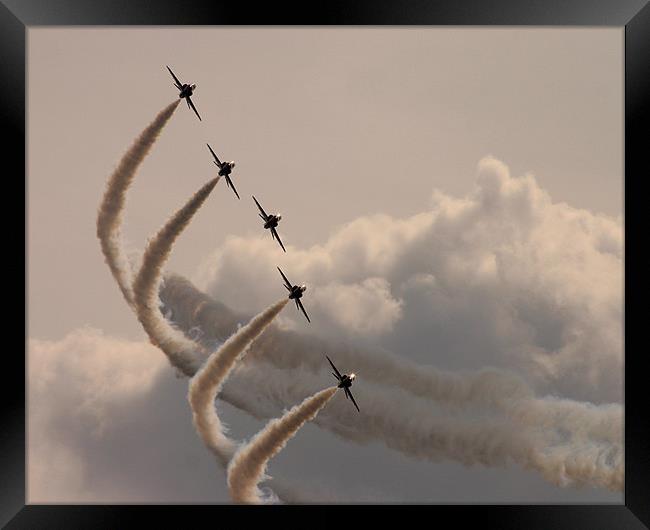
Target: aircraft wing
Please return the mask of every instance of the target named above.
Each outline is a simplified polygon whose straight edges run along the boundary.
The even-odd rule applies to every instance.
[[[218,158],[216,154],[212,149],[209,144],[205,144],[207,145],[215,160],[217,165],[218,165],[220,168],[222,164],[221,162]]]
[[[278,241],[280,245],[284,252],[286,252],[286,250],[282,243],[278,234],[275,228],[273,227],[272,226],[271,231],[274,236]]]
[[[303,313],[308,321],[309,323],[310,321],[309,317],[307,314],[300,300],[296,298],[296,301],[300,309]]]
[[[339,378],[340,380],[342,377],[340,373],[333,363],[330,358],[326,355],[326,357]]]
[[[358,412],[360,412],[360,410],[356,402],[349,389],[347,388],[345,388],[346,395],[351,399],[356,408],[357,408]]]
[[[290,291],[292,286],[291,283],[284,274],[279,266],[278,269],[282,275],[282,279],[283,278],[286,285],[289,289]]]
[[[259,203],[254,196],[252,196],[258,208],[262,214],[264,220],[266,221],[268,217],[268,216]],[[283,274],[283,276],[289,284],[288,279],[287,281]]]
[[[230,186],[239,200],[240,198],[229,176],[227,175],[225,176],[227,184]]]
[[[290,289],[291,289],[292,285],[284,274],[279,267],[277,267],[285,282],[287,287]]]
[[[182,84],[175,75],[169,67],[167,65],[167,68],[170,73],[175,81],[176,87],[180,90],[182,90]]]
[[[200,121],[202,121],[200,116],[193,103],[189,95],[188,97],[187,95],[186,100],[187,101],[189,108],[190,106],[195,113]]]

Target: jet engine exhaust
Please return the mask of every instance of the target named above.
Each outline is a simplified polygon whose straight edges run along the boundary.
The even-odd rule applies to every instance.
[[[288,299],[282,299],[271,306],[255,317],[246,325],[242,327],[208,358],[204,364],[191,379],[189,384],[188,399],[191,406],[195,428],[206,446],[214,453],[225,468],[234,454],[235,445],[233,441],[226,436],[224,427],[216,412],[215,401],[223,384],[236,364],[246,352],[251,343],[259,336],[287,304]]]
[[[182,208],[177,211],[148,243],[142,258],[142,264],[133,284],[133,289],[137,316],[145,331],[150,338],[168,357],[172,365],[179,369],[186,375],[190,376],[197,371],[200,362],[197,350],[204,350],[201,346],[184,336],[182,332],[172,327],[160,312],[158,292],[162,276],[162,270],[171,252],[174,243],[215,187],[219,179],[218,176],[204,184],[187,202]]]
[[[122,216],[126,200],[126,194],[134,179],[136,172],[181,101],[176,100],[160,111],[151,124],[141,132],[119,162],[118,166],[109,178],[106,189],[99,208],[97,220],[97,233],[106,262],[124,297],[129,305],[133,307],[132,274],[131,266],[124,250],[121,237]]]
[[[265,472],[269,460],[278,453],[306,422],[312,420],[337,392],[336,386],[322,390],[307,398],[284,414],[281,418],[273,419],[257,434],[250,441],[239,448],[228,465],[228,486],[233,501],[240,503],[262,504],[266,501],[257,484],[266,477]]]

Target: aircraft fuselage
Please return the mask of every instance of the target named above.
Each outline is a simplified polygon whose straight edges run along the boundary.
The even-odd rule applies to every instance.
[[[352,384],[353,380],[346,374],[344,374],[341,379],[340,383],[336,386],[339,388],[350,388]]]
[[[221,166],[218,174],[221,176],[227,176],[231,174],[234,163],[233,165],[231,162],[223,162]]]
[[[191,96],[195,87],[194,85],[184,84],[183,83],[179,96],[179,98],[185,98]]]
[[[306,287],[302,286],[293,286],[290,293],[289,298],[290,299],[297,299],[301,298],[303,294],[306,289]]]
[[[279,221],[278,217],[274,215],[270,215],[264,225],[264,228],[267,229],[271,228],[275,228],[279,225]]]

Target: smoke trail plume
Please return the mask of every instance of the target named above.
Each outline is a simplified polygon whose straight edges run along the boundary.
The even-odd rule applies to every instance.
[[[433,404],[430,397],[416,396],[406,388],[385,385],[381,382],[366,380],[356,392],[363,412],[359,416],[345,403],[335,403],[315,420],[316,424],[346,439],[359,443],[380,440],[388,447],[411,457],[436,461],[446,458],[468,465],[501,466],[513,463],[540,473],[548,480],[559,485],[589,485],[621,490],[623,481],[623,449],[621,443],[605,443],[570,435],[568,441],[561,427],[570,419],[576,432],[587,432],[594,426],[589,424],[589,414],[566,415],[559,426],[534,421],[535,408],[525,409],[527,420],[517,425],[527,398],[511,401],[512,413],[503,417],[504,409],[497,408],[487,415],[479,406],[479,414],[464,405],[481,401],[479,399],[461,400],[463,417],[457,419],[458,407],[446,400]],[[220,398],[258,418],[271,418],[290,404],[302,400],[322,384],[323,371],[313,372],[308,367],[279,368],[258,360],[253,363],[249,354],[234,371],[220,394]],[[204,301],[195,307],[187,295],[187,280],[169,278],[162,291],[177,297],[179,304],[172,307],[172,315],[177,322],[185,320],[177,309],[190,310],[190,316],[198,322],[227,324],[238,321],[223,305]],[[489,402],[489,389],[500,391],[497,385],[482,385],[472,387]],[[557,400],[560,409],[568,404],[577,412],[584,404],[576,404],[566,400]],[[251,345],[251,353],[271,331],[270,327],[266,334]],[[539,399],[534,406],[546,405]],[[223,309],[218,313],[210,313],[216,308]]]
[[[152,147],[162,130],[173,114],[181,100],[177,99],[161,111],[150,125],[142,131],[122,158],[118,166],[110,177],[98,212],[97,223],[97,233],[105,259],[124,297],[129,305],[133,306],[132,274],[131,266],[123,248],[121,237],[122,214],[125,204],[127,191],[133,181],[136,171]]]
[[[352,356],[351,366],[364,377],[364,385],[357,390],[359,402],[368,402],[359,417],[337,402],[316,419],[316,424],[346,439],[361,443],[380,440],[388,447],[412,457],[437,461],[445,457],[469,465],[502,466],[512,462],[540,473],[548,480],[560,485],[593,485],[620,491],[623,481],[622,411],[618,404],[601,407],[564,400],[534,397],[531,390],[523,392],[515,384],[514,391],[502,388],[503,377],[460,376],[429,369],[430,380],[410,371],[409,365],[397,367],[394,385],[386,385],[386,377],[366,377],[366,370],[357,370],[361,362],[371,375],[378,372],[371,355],[363,352]],[[253,344],[245,360],[234,372],[220,395],[222,399],[259,418],[271,418],[290,404],[302,400],[322,384],[322,371],[311,370],[309,360],[323,344],[315,340],[313,345],[298,335],[271,328]],[[204,341],[214,336],[213,323],[224,325],[236,320],[225,306],[212,302],[185,280],[170,278],[166,284],[163,297],[172,309],[172,316],[183,327],[190,323],[206,330]],[[272,354],[280,349],[276,342],[306,359],[304,366],[289,367]],[[273,333],[276,337],[267,351],[261,351]],[[418,390],[429,388],[429,392],[414,392],[410,380]],[[464,419],[455,418],[462,409]],[[262,362],[262,352],[269,355]],[[251,354],[259,352],[257,360]],[[400,377],[410,373],[414,377]]]
[[[623,484],[623,444],[576,438],[567,438],[561,429],[549,429],[545,425],[523,426],[498,411],[489,414],[469,409],[459,411],[445,407],[437,407],[428,400],[414,397],[402,389],[382,386],[362,380],[355,389],[355,396],[361,408],[360,414],[344,400],[336,400],[314,420],[316,424],[348,440],[363,444],[379,440],[388,447],[413,458],[435,461],[450,459],[468,466],[476,465],[499,467],[515,464],[541,474],[548,480],[560,486],[597,486],[619,491]],[[233,372],[220,397],[260,418],[272,417],[289,404],[302,400],[322,384],[325,374],[315,375],[306,371],[278,369],[265,363],[243,363]]]
[[[542,426],[566,431],[571,437],[607,441],[622,444],[623,422],[622,407],[618,404],[597,405],[550,397],[536,397],[531,387],[517,374],[503,370],[488,368],[461,374],[443,371],[431,366],[422,366],[383,351],[369,351],[327,342],[316,337],[307,337],[272,326],[252,345],[245,361],[263,360],[286,370],[306,370],[315,375],[323,370],[323,352],[327,352],[343,365],[353,367],[366,381],[402,389],[414,396],[455,408],[493,409],[502,412],[522,426]],[[234,314],[225,306],[198,290],[188,281],[176,275],[168,277],[161,291],[161,297],[177,325],[184,330],[200,330],[202,338],[206,343],[228,336],[243,317]]]
[[[270,459],[277,454],[296,433],[304,423],[314,418],[336,393],[337,387],[332,387],[321,391],[307,398],[301,403],[288,411],[281,418],[271,420],[265,427],[246,444],[239,448],[232,459],[228,467],[228,485],[231,496],[234,501],[240,503],[253,503],[258,504],[264,501],[263,495],[258,486],[259,482],[265,478],[265,470]]]
[[[235,446],[232,440],[226,436],[224,427],[220,421],[215,408],[215,400],[224,382],[239,359],[245,354],[247,349],[255,339],[259,336],[288,303],[288,298],[283,298],[252,319],[247,325],[242,327],[211,355],[205,363],[191,379],[189,385],[188,399],[192,409],[194,422],[197,432],[205,444],[216,456],[225,468],[233,455]]]
[[[140,270],[133,282],[131,265],[124,250],[120,232],[127,192],[134,179],[136,172],[180,102],[176,100],[160,112],[153,121],[135,140],[109,179],[98,213],[97,224],[97,234],[106,261],[126,301],[135,311],[151,342],[162,350],[175,367],[189,377],[193,376],[201,366],[205,353],[200,344],[188,339],[165,319],[158,309],[158,291],[161,281],[161,271],[170,253],[174,242],[213,189],[220,178],[213,179],[200,189],[182,209],[178,211],[148,244]],[[295,488],[282,483],[282,488],[288,493],[282,497],[290,496]]]
[[[158,294],[162,273],[162,269],[170,254],[175,241],[207,198],[217,184],[219,177],[210,180],[197,191],[182,208],[178,210],[148,243],[143,256],[141,266],[133,284],[133,292],[137,316],[148,336],[168,357],[172,365],[188,376],[193,376],[201,362],[197,351],[202,349],[197,343],[189,339],[180,331],[171,326],[160,311]]]

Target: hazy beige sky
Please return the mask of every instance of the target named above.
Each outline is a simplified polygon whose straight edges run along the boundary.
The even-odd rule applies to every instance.
[[[28,33],[28,335],[36,341],[30,397],[39,436],[30,439],[31,471],[46,478],[29,491],[51,500],[53,490],[74,499],[229,501],[223,477],[193,431],[186,399],[187,386],[147,344],[141,326],[125,304],[100,251],[94,222],[107,179],[134,138],[178,94],[164,65],[169,65],[182,81],[198,84],[193,100],[204,121],[181,104],[138,173],[128,199],[124,233],[128,249],[138,251],[174,210],[216,173],[206,142],[224,159],[237,161],[233,176],[241,201],[221,181],[176,245],[167,269],[207,283],[211,294],[235,309],[256,312],[283,292],[277,280],[275,248],[258,243],[271,237],[261,229],[251,194],[268,210],[283,213],[280,233],[289,253],[277,258],[293,280],[310,283],[307,303],[315,322],[309,329],[346,341],[377,344],[415,362],[453,370],[513,365],[552,395],[620,404],[622,282],[623,142],[623,28],[256,28],[31,28]],[[377,443],[358,446],[310,424],[274,464],[281,474],[297,477],[328,495],[363,500],[469,502],[620,502],[621,494],[600,489],[561,489],[520,468],[466,467],[454,461],[420,462]],[[239,439],[257,431],[260,422],[226,405],[220,411]],[[560,376],[551,377],[526,365],[534,357]],[[382,259],[394,250],[400,259],[382,269]],[[393,216],[370,227],[373,213]],[[422,235],[422,246],[407,240],[415,232]],[[531,172],[536,179],[512,179]]]
[[[284,213],[282,234],[286,244],[306,245],[322,241],[334,227],[363,215],[379,212],[403,216],[426,208],[433,187],[461,197],[471,189],[479,159],[490,153],[507,163],[515,176],[532,171],[554,200],[612,215],[622,214],[623,33],[621,29],[377,28],[252,28],[167,29],[35,28],[28,35],[28,223],[30,335],[54,339],[78,324],[89,323],[132,335],[140,331],[124,307],[102,260],[95,234],[96,209],[107,178],[131,140],[176,93],[165,65],[172,67],[181,80],[198,83],[194,101],[204,120],[200,122],[183,106],[144,165],[130,195],[125,237],[137,249],[168,215],[214,173],[206,141],[224,158],[238,161],[235,176],[241,203],[221,184],[172,256],[170,267],[191,277],[202,258],[230,234],[259,233],[252,193],[268,208]]]

